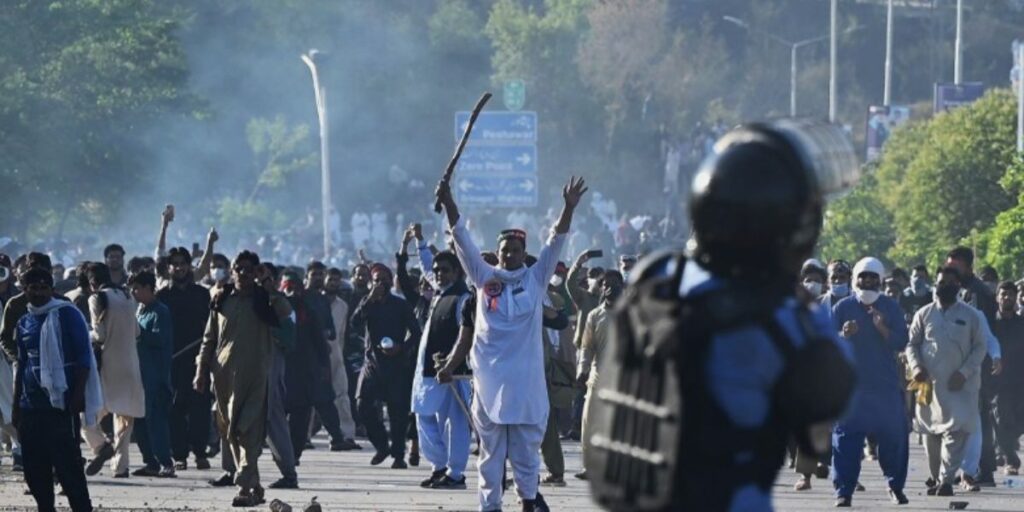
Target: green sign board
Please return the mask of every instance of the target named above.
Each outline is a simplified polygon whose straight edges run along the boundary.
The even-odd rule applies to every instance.
[[[503,101],[507,110],[513,111],[517,111],[522,109],[525,103],[526,95],[526,86],[524,80],[516,79],[505,82],[503,90]]]

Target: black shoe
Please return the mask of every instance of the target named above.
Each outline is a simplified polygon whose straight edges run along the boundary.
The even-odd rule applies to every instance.
[[[404,460],[400,458],[396,458],[393,462],[391,466],[392,469],[407,469],[408,465]]]
[[[522,500],[522,512],[550,512],[550,509],[546,503],[542,495],[538,492],[534,500]]]
[[[154,477],[158,475],[160,471],[159,467],[153,468],[146,466],[144,466],[130,473],[132,476],[149,477]]]
[[[216,487],[226,487],[234,485],[233,479],[235,475],[228,473],[224,473],[220,478],[214,479],[208,481],[209,485]]]
[[[211,466],[207,458],[197,457],[195,461],[195,468],[198,470],[210,470]]]
[[[925,486],[928,488],[936,487],[937,486],[937,482],[933,478],[929,477],[925,482]]]
[[[586,481],[587,479],[588,481],[588,476],[586,470],[584,470],[574,475],[577,479]]]
[[[23,467],[22,456],[18,453],[14,453],[12,459],[13,457],[12,472],[23,472]]]
[[[899,505],[904,505],[909,503],[909,501],[903,492],[901,491],[890,489],[889,492],[889,496],[892,503]]]
[[[838,497],[834,503],[834,507],[839,508],[847,508],[852,506],[852,497]]]
[[[437,481],[439,481],[442,477],[446,476],[447,468],[442,468],[431,473],[430,477],[420,482],[420,487],[425,488],[430,488]]]
[[[814,476],[818,479],[825,479],[829,477],[829,465],[819,463],[816,467],[814,471]]]
[[[977,486],[982,487],[996,487],[996,483],[994,479],[994,475],[991,473],[982,473],[976,478],[974,482]]]
[[[297,489],[299,488],[297,480],[298,479],[286,478],[283,477],[268,485],[268,487],[272,489]]]
[[[113,457],[115,453],[111,443],[105,443],[95,458],[88,463],[85,470],[85,474],[88,476],[93,476],[99,473],[105,463]]]
[[[161,468],[155,476],[158,478],[177,478],[175,470],[173,466],[166,466]]]
[[[445,474],[442,478],[435,482],[431,486],[432,489],[447,489],[451,490],[460,489],[466,489],[466,479],[464,475],[460,480],[456,480]]]
[[[349,451],[360,450],[362,449],[361,445],[357,444],[354,440],[350,439],[345,439],[340,442],[331,444],[330,450],[335,452],[340,451]]]
[[[943,484],[937,488],[936,495],[939,496],[953,496],[954,494],[953,488],[951,484]]]
[[[859,481],[856,483],[855,490],[858,492],[862,492],[866,491],[866,489]]]
[[[370,464],[375,466],[381,464],[388,456],[388,454],[383,452],[378,452],[371,458]]]
[[[419,454],[414,452],[414,453],[410,454],[409,459],[409,463],[411,466],[418,467],[420,462],[420,456]]]
[[[129,471],[125,471],[120,473],[114,473],[113,478],[121,479],[125,479],[129,478]]]

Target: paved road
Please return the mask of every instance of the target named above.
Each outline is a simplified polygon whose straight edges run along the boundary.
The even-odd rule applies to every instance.
[[[299,472],[302,490],[268,491],[267,499],[279,498],[294,506],[306,503],[315,495],[325,510],[420,511],[476,511],[475,474],[469,473],[469,491],[426,491],[416,485],[428,472],[427,467],[391,470],[388,462],[378,467],[369,466],[370,451],[333,453],[326,450],[326,439],[317,438],[317,450],[305,452]],[[109,510],[229,510],[234,490],[209,488],[205,481],[218,475],[217,471],[185,470],[175,480],[160,480],[134,477],[127,480],[113,480],[106,467],[101,474],[88,480],[94,505]],[[861,481],[867,488],[867,492],[855,494],[854,507],[861,510],[896,510],[905,511],[948,510],[951,499],[925,496],[923,482],[926,477],[924,450],[912,442],[910,478],[906,489],[911,505],[899,508],[889,503],[877,464],[866,460]],[[832,508],[831,487],[827,480],[814,480],[812,490],[799,493],[791,490],[795,475],[785,469],[776,485],[776,509],[782,511],[811,511]],[[1024,488],[1001,487],[952,498],[969,502],[968,511],[1024,511]],[[578,512],[598,510],[589,498],[587,484],[571,478],[567,487],[542,490],[553,510]],[[31,510],[34,504],[31,497],[23,494],[25,488],[19,474],[10,473],[10,459],[5,458],[0,469],[0,510]],[[568,471],[574,472],[580,467],[578,442],[565,445]],[[278,476],[266,451],[259,465],[264,483],[268,483]],[[506,495],[505,510],[518,510],[514,497]],[[136,463],[141,460],[136,450],[132,452],[132,461]],[[66,504],[60,497],[58,503]]]

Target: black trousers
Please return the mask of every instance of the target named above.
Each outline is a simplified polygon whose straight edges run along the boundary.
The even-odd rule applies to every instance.
[[[374,371],[368,372],[364,370],[360,377],[357,393],[357,413],[366,429],[368,438],[378,453],[388,453],[396,459],[403,459],[405,454],[411,395],[411,383],[403,372]],[[381,406],[387,406],[390,430],[383,423]]]
[[[992,361],[986,356],[981,367],[982,377],[982,383],[979,398],[979,411],[981,419],[982,443],[981,454],[979,462],[979,475],[991,476],[996,469],[995,446],[995,431],[996,425],[993,412],[998,382],[992,374]]]
[[[54,483],[53,478],[55,474],[67,496],[71,509],[76,512],[93,510],[87,486],[78,439],[74,424],[74,415],[63,411],[53,410],[36,411],[32,410],[22,410],[18,434],[21,445],[25,480],[31,493],[36,501],[38,510],[45,512],[55,511]]]
[[[200,394],[189,388],[175,389],[169,417],[172,456],[175,461],[186,461],[190,452],[197,458],[206,458],[210,433],[212,396],[207,393]]]
[[[996,430],[998,444],[1008,466],[1019,469],[1021,465],[1021,461],[1017,453],[1019,449],[1019,437],[1024,434],[1024,387],[1011,390],[1004,386],[996,400],[996,406],[993,411],[996,419]]]
[[[296,461],[298,461],[305,447],[308,436],[312,412],[315,409],[323,426],[331,437],[331,444],[341,443],[344,438],[341,431],[339,414],[332,401],[324,401],[316,404],[294,407],[289,410],[288,419],[290,435]]]

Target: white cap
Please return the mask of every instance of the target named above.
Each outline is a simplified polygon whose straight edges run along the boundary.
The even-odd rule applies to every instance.
[[[854,283],[856,283],[856,279],[861,273],[868,272],[877,274],[878,278],[881,279],[885,276],[885,268],[882,262],[876,258],[872,257],[865,257],[858,261],[854,267],[852,274]]]

